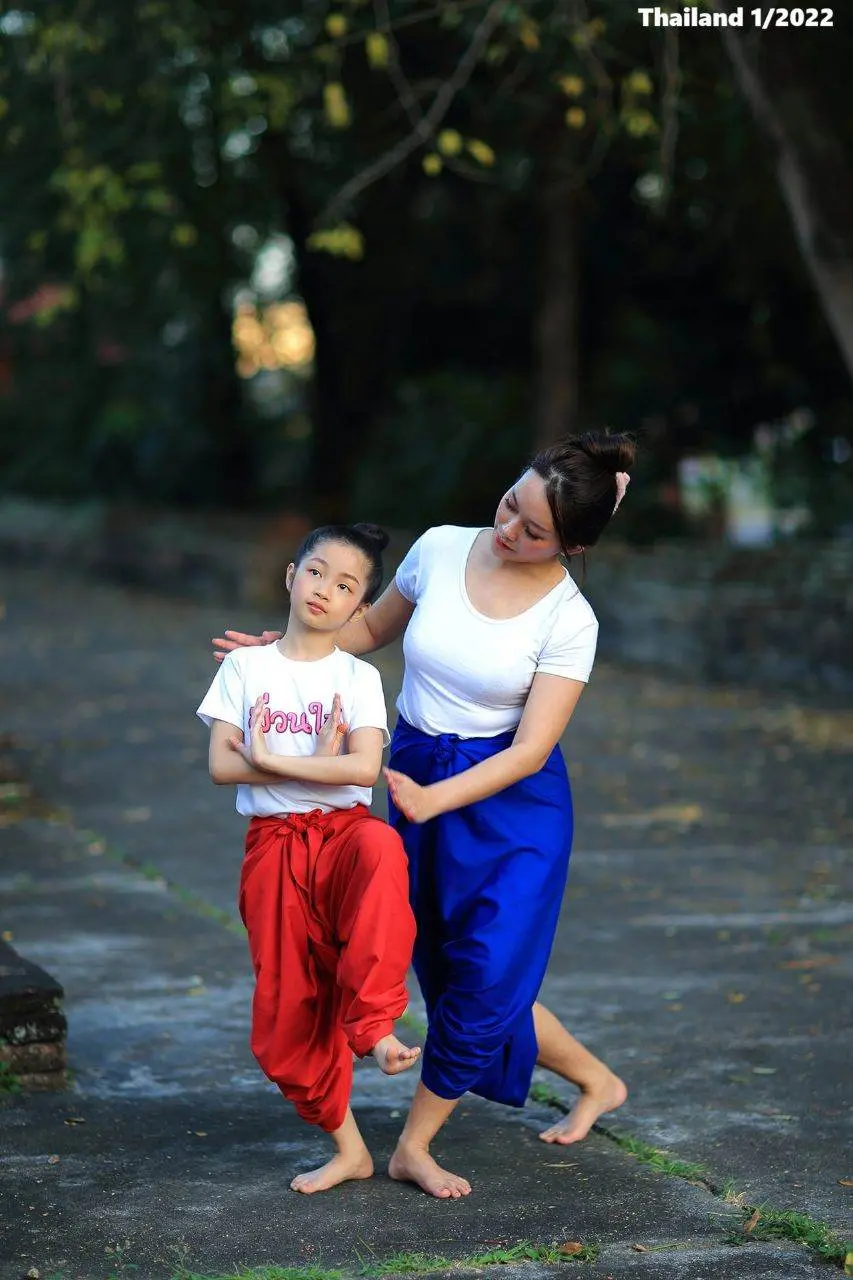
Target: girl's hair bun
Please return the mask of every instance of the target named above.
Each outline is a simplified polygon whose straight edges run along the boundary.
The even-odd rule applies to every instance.
[[[377,552],[383,551],[387,546],[389,542],[389,536],[382,528],[375,524],[364,522],[353,524],[352,528],[360,534],[364,538],[375,545]]]
[[[579,436],[576,441],[578,447],[605,470],[613,474],[630,471],[634,465],[636,457],[636,447],[631,437],[624,433],[597,431],[588,431]]]

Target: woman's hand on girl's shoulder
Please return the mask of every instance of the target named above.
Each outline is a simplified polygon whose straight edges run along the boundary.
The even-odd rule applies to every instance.
[[[228,653],[242,647],[260,646],[271,644],[281,638],[282,633],[278,631],[264,630],[260,636],[232,630],[226,630],[223,637],[213,638],[212,643],[214,647],[213,657],[217,663],[221,663]]]

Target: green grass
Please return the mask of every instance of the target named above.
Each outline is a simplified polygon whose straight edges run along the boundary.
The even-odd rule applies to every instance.
[[[455,1259],[428,1256],[416,1253],[403,1253],[363,1266],[359,1272],[360,1276],[373,1278],[397,1275],[415,1274],[422,1275],[448,1270],[463,1271],[493,1266],[534,1261],[553,1265],[569,1262],[591,1262],[599,1255],[598,1245],[585,1245],[577,1252],[565,1253],[559,1244],[547,1245],[537,1245],[524,1241],[511,1246],[506,1246],[483,1253]]]
[[[739,1205],[743,1216],[739,1231],[731,1233],[727,1238],[728,1243],[742,1245],[752,1241],[784,1240],[803,1246],[825,1261],[844,1267],[845,1257],[853,1250],[853,1241],[844,1241],[830,1228],[807,1215],[793,1210],[781,1211],[764,1205],[754,1206],[743,1203],[741,1198]]]
[[[324,1270],[312,1267],[302,1268],[293,1268],[274,1266],[262,1266],[256,1268],[242,1269],[229,1273],[213,1276],[206,1273],[198,1273],[181,1267],[173,1276],[171,1280],[343,1280],[343,1272],[336,1270]]]
[[[397,1021],[398,1025],[425,1040],[427,1034],[428,1028],[427,1024],[421,1019],[407,1010],[401,1016]]]
[[[529,1100],[540,1105],[549,1106],[568,1115],[569,1109],[558,1096],[549,1089],[546,1085],[540,1084],[532,1085],[528,1096]]]
[[[578,1252],[566,1253],[561,1245],[536,1245],[529,1242],[519,1243],[483,1253],[455,1259],[412,1252],[403,1252],[365,1263],[357,1270],[356,1275],[371,1280],[380,1280],[384,1277],[412,1275],[422,1276],[447,1271],[461,1272],[492,1266],[532,1261],[554,1265],[570,1262],[588,1263],[594,1261],[600,1252],[596,1244],[583,1245]],[[223,1274],[200,1273],[182,1267],[173,1275],[172,1280],[344,1280],[346,1273],[339,1270],[324,1270],[316,1268],[293,1268],[265,1266]]]
[[[452,1265],[450,1260],[441,1256],[429,1256],[424,1254],[402,1252],[383,1259],[366,1263],[359,1268],[357,1275],[367,1277],[382,1277],[392,1275],[417,1274],[421,1275],[444,1270]]]
[[[608,1130],[607,1136],[623,1150],[641,1163],[660,1173],[703,1185],[716,1193],[718,1189],[712,1185],[711,1176],[705,1166],[698,1163],[682,1160],[639,1139]]]
[[[241,921],[231,913],[214,905],[204,898],[168,879],[159,868],[150,863],[132,858],[114,845],[108,845],[106,841],[90,830],[79,833],[80,840],[86,845],[97,844],[101,856],[112,862],[134,871],[150,882],[162,884],[168,893],[197,916],[214,922],[233,934],[244,937],[246,933]]]

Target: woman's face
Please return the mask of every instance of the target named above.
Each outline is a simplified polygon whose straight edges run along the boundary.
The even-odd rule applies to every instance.
[[[527,470],[502,498],[496,513],[491,549],[497,557],[509,563],[540,563],[556,557],[560,549],[542,479],[535,471]]]

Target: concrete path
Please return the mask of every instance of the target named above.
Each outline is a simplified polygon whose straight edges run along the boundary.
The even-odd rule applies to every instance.
[[[415,1081],[359,1067],[354,1102],[377,1160],[378,1177],[309,1199],[286,1190],[292,1172],[319,1160],[323,1146],[261,1077],[246,1047],[251,978],[234,906],[243,824],[228,793],[207,780],[205,731],[193,714],[212,674],[207,637],[227,625],[268,626],[276,620],[223,613],[19,568],[4,575],[5,620],[0,625],[0,724],[8,770],[21,769],[34,791],[8,788],[0,814],[0,927],[65,986],[73,1086],[63,1096],[8,1096],[0,1104],[1,1280],[38,1270],[42,1277],[221,1275],[243,1265],[356,1270],[421,1269],[444,1258],[477,1273],[499,1257],[525,1277],[560,1267],[589,1277],[796,1277],[817,1275],[815,1253],[789,1239],[765,1240],[774,1211],[797,1211],[781,1227],[821,1243],[823,1225],[850,1236],[853,1157],[851,1138],[851,887],[853,714],[736,691],[687,687],[600,665],[564,743],[575,790],[577,837],[562,926],[542,998],[630,1084],[630,1101],[582,1145],[546,1147],[535,1138],[572,1091],[551,1078],[538,1080],[537,1102],[521,1113],[474,1101],[463,1103],[440,1142],[441,1157],[476,1185],[470,1199],[447,1205],[389,1182],[382,1171]],[[399,681],[399,654],[378,655],[389,696]],[[767,1208],[751,1232],[742,1230],[759,1204]],[[517,1261],[522,1241],[535,1258]]]

